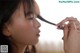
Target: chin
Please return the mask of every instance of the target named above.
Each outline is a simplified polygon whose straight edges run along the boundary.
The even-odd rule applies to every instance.
[[[36,45],[38,42],[38,40],[32,43],[34,44],[31,45]]]
[[[27,43],[25,44],[28,45],[36,45],[38,42],[38,40],[35,41]]]

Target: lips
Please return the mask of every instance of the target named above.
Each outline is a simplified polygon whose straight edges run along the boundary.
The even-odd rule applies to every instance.
[[[38,36],[40,36],[40,33],[39,35],[40,31],[39,29],[37,35]]]
[[[41,34],[37,34],[38,38],[40,35]]]

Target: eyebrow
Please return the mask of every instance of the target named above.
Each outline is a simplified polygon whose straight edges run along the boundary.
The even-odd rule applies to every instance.
[[[27,15],[26,16],[34,13],[30,11],[27,12],[25,11],[23,12]]]

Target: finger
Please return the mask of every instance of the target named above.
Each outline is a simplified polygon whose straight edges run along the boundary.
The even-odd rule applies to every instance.
[[[76,17],[75,20],[77,23],[80,23]]]
[[[76,26],[80,26],[80,23],[77,19],[76,17],[74,21]]]
[[[70,21],[68,22],[73,21],[76,19],[72,17],[67,17],[67,18],[58,23],[59,24],[55,25],[60,27],[66,23],[64,22]]]
[[[78,26],[76,27],[79,32],[80,30],[80,26]]]
[[[64,38],[62,39],[67,40],[68,34],[69,28],[68,30],[68,25],[64,25],[64,31],[63,29],[64,34]]]
[[[75,21],[74,23],[73,21],[69,23],[69,29],[72,30],[77,30],[77,25],[76,27]]]

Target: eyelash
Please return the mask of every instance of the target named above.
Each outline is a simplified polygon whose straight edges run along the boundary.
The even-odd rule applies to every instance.
[[[33,20],[35,18],[33,17],[29,17],[28,20]]]
[[[31,16],[30,12],[28,15],[25,11],[24,15],[25,13],[25,18],[26,16],[28,20],[33,20],[34,18],[34,16],[31,17]],[[37,17],[36,16],[36,18],[37,18]]]
[[[29,20],[33,20],[35,18],[30,16],[32,15],[25,15],[25,17]]]

